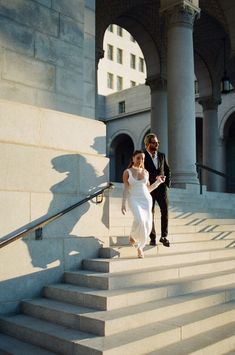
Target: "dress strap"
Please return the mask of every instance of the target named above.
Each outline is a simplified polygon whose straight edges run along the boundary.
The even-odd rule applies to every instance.
[[[128,171],[129,175],[131,174],[133,177],[132,170],[131,172],[130,168],[125,169]]]

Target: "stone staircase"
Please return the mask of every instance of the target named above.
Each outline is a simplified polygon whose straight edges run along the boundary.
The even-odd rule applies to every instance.
[[[132,217],[128,215],[124,217],[120,214],[120,197],[114,195],[111,199],[110,238],[110,248],[101,248],[99,258],[84,260],[82,270],[65,272],[63,283],[50,285],[43,289],[41,298],[22,301],[19,314],[0,317],[0,354],[58,354],[105,355],[126,354],[177,354],[181,355],[196,354],[235,354],[235,219],[213,217],[213,210],[201,212],[181,212],[173,206],[170,211],[169,239],[172,247],[167,248],[160,244],[155,247],[147,246],[144,259],[136,259],[136,250],[128,245],[128,235]],[[159,226],[159,213],[156,217],[156,225]]]

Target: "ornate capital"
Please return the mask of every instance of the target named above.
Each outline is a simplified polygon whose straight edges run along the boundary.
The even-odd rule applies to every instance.
[[[173,26],[177,25],[179,26],[183,26],[192,28],[195,20],[200,14],[200,9],[191,2],[186,0],[179,0],[175,2],[171,3],[169,0],[167,6],[162,6],[160,12],[165,16],[168,29]]]
[[[203,97],[198,100],[198,102],[201,106],[202,105],[204,111],[211,110],[217,110],[219,105],[221,104],[221,99],[216,98],[212,97]]]
[[[146,78],[145,85],[151,86],[150,87],[151,91],[161,91],[166,90],[167,86],[167,82],[166,79],[165,79],[159,75],[154,75],[156,76],[151,76]]]

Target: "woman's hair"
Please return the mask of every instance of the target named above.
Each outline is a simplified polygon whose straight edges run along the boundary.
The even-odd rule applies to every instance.
[[[145,153],[141,150],[135,150],[132,155],[130,161],[129,166],[128,164],[128,168],[131,168],[133,165],[133,159],[136,155],[140,154],[144,154]],[[144,166],[141,167],[144,168]]]

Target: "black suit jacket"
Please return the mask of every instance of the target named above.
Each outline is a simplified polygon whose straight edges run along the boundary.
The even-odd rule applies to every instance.
[[[166,158],[164,153],[158,152],[157,151],[158,161],[158,168],[156,168],[151,157],[147,151],[145,151],[145,168],[149,173],[149,178],[150,184],[151,184],[156,181],[156,176],[162,175],[166,176],[166,178],[165,183],[163,183],[155,190],[153,192],[157,190],[160,192],[162,190],[166,190],[166,187],[170,188],[171,184],[171,174],[167,159]]]

